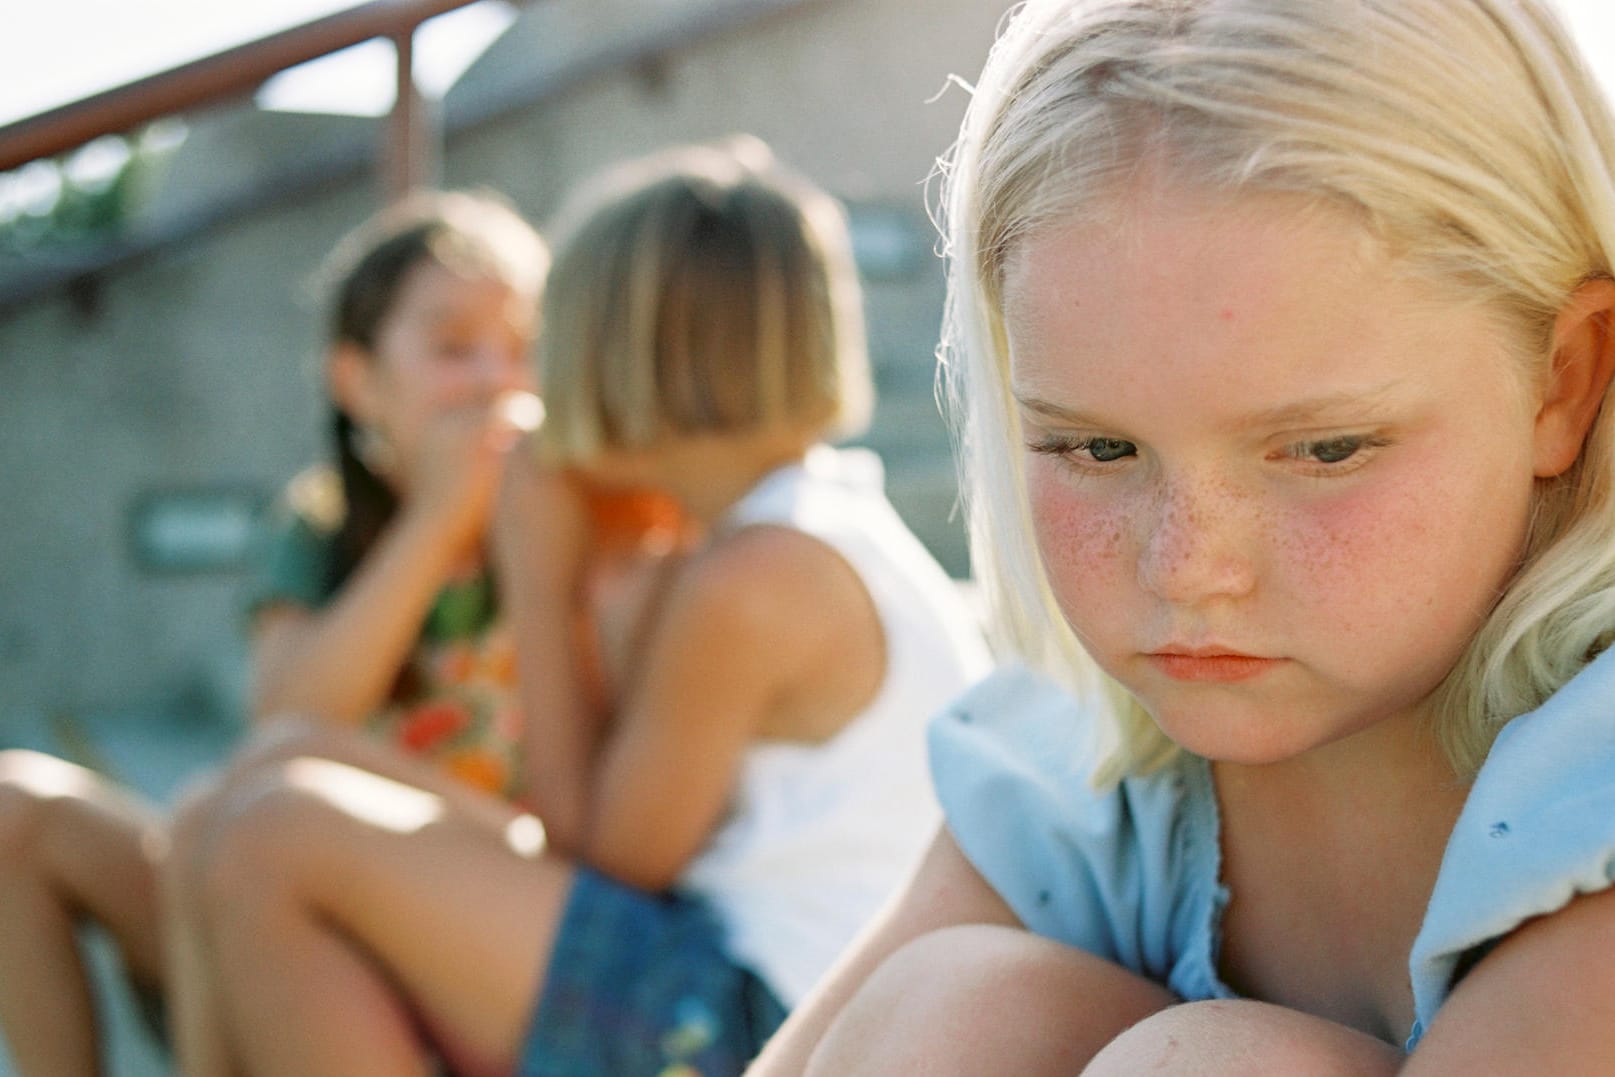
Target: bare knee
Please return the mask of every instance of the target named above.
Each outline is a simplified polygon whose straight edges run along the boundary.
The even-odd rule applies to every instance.
[[[962,1015],[979,1006],[982,999],[1003,991],[1018,992],[1047,956],[1036,938],[1021,930],[988,925],[964,925],[933,931],[905,945],[884,962],[859,995],[892,1007],[917,1010],[926,1017],[945,1018]]]
[[[244,805],[278,781],[278,775],[293,758],[324,756],[333,743],[330,732],[322,723],[295,714],[266,720],[223,769],[197,780],[177,797],[171,815],[169,885],[185,888],[196,882],[214,839],[228,820],[242,813]]]
[[[339,746],[339,739],[321,722],[295,714],[266,720],[223,770],[205,777],[180,793],[170,817],[168,862],[164,872],[164,888],[177,898],[198,895],[221,881],[205,881],[219,869],[216,842],[222,835],[231,835],[230,862],[235,864],[241,853],[237,844],[242,830],[264,825],[256,817],[271,810],[265,801],[273,800],[273,791],[281,787],[283,771],[293,759],[326,756]]]
[[[1159,1073],[1166,1077],[1225,1077],[1253,1073],[1302,1073],[1319,1077],[1344,1077],[1396,1073],[1404,1059],[1400,1051],[1363,1033],[1305,1013],[1251,1000],[1210,1000],[1179,1004],[1142,1020],[1115,1038],[1083,1072],[1085,1077],[1120,1077],[1141,1072]]]
[[[227,800],[225,782],[221,776],[209,775],[186,787],[176,798],[170,814],[167,851],[161,868],[161,882],[165,903],[186,901],[196,892],[205,867],[207,855]]]
[[[37,849],[49,809],[47,800],[24,775],[28,759],[35,754],[13,750],[0,753],[0,876],[9,879],[31,869],[37,858]]]
[[[938,930],[908,943],[885,960],[845,1006],[813,1054],[808,1071],[810,1075],[898,1072],[948,1073],[969,1071],[970,1060],[951,1042],[934,1058],[926,1029],[961,1031],[971,1023],[972,999],[995,997],[992,993],[1012,980],[1017,959],[1012,952],[1015,943],[996,928],[969,926]]]
[[[105,782],[92,772],[52,756],[22,749],[0,751],[0,876],[8,880],[43,877],[49,873],[49,865],[73,842],[74,816],[81,813],[87,799],[98,794]]]
[[[1172,1001],[1166,991],[1091,955],[1020,930],[986,925],[971,925],[942,929],[917,939],[893,954],[864,985],[832,1026],[814,1057],[810,1073],[898,1072],[975,1073],[1001,1069],[1021,1073],[1073,1073],[1120,1029]]]
[[[210,917],[282,895],[296,887],[302,877],[307,845],[303,838],[328,814],[327,806],[273,772],[255,774],[229,786],[207,791],[186,809],[187,830],[183,864],[176,862],[177,881],[191,901],[199,901]]]

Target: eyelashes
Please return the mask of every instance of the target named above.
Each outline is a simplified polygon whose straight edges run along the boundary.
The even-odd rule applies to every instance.
[[[1319,439],[1307,439],[1289,443],[1268,454],[1267,460],[1288,461],[1310,468],[1311,473],[1322,476],[1346,474],[1368,462],[1378,450],[1391,444],[1390,440],[1378,434],[1348,434]],[[1077,436],[1045,434],[1028,441],[1027,449],[1035,454],[1058,458],[1079,469],[1103,470],[1107,466],[1139,455],[1138,445],[1125,439],[1101,436]]]
[[[1034,453],[1076,460],[1086,453],[1086,459],[1080,462],[1109,463],[1138,454],[1136,445],[1123,439],[1103,437],[1071,437],[1056,435],[1046,435],[1029,442],[1028,447]]]
[[[1383,436],[1365,435],[1345,435],[1316,440],[1300,441],[1284,447],[1278,455],[1282,458],[1335,470],[1350,469],[1365,462],[1374,450],[1387,446],[1391,443]]]

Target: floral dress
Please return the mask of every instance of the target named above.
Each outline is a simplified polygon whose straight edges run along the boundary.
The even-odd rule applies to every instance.
[[[396,678],[389,702],[365,720],[365,728],[379,738],[435,763],[467,784],[507,798],[516,798],[523,790],[521,755],[522,720],[517,705],[514,642],[506,621],[499,616],[494,585],[486,573],[448,583],[439,593],[424,622],[417,644]],[[259,571],[248,603],[251,614],[277,602],[318,609],[331,600],[334,591],[327,583],[341,505],[333,475],[328,469],[316,469],[294,479],[265,532]]]
[[[416,647],[398,679],[391,702],[366,720],[366,728],[409,752],[436,762],[447,772],[477,788],[511,798],[519,793],[521,718],[517,705],[514,646],[508,626],[497,614],[491,581],[485,573],[471,580],[450,583],[437,597]]]

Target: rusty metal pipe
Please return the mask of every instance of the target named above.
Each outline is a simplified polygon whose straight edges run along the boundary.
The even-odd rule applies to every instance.
[[[203,104],[252,93],[263,81],[283,70],[373,38],[407,39],[423,20],[472,4],[477,0],[371,0],[338,13],[254,40],[160,73],[0,127],[0,172],[31,161],[65,152],[105,134],[122,133],[147,122]]]
[[[442,155],[442,136],[434,106],[420,91],[413,76],[414,41],[412,32],[394,37],[396,62],[394,104],[389,117],[382,167],[382,195],[386,201],[396,201],[415,189],[434,186],[438,181]]]

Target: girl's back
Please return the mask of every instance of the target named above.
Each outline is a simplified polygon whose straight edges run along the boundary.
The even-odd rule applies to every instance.
[[[764,726],[741,760],[729,814],[682,876],[682,884],[708,896],[728,924],[732,949],[791,1001],[799,999],[823,971],[823,955],[843,949],[893,885],[893,868],[911,862],[938,820],[920,745],[926,720],[989,668],[985,645],[958,587],[926,552],[884,497],[881,462],[867,450],[820,447],[811,449],[802,462],[774,471],[731,508],[717,527],[720,537],[755,528],[792,528],[830,547],[851,568],[875,613],[879,632],[868,650],[881,661],[882,673],[849,716],[835,708],[783,700],[774,731]],[[828,662],[846,666],[859,649],[839,630]],[[792,616],[814,616],[807,608]]]

